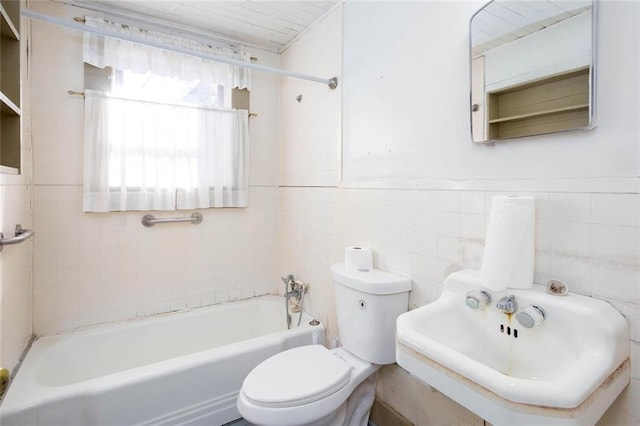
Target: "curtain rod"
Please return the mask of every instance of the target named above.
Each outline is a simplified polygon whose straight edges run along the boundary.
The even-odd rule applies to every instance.
[[[87,23],[86,22],[86,18],[77,16],[73,18],[74,21],[83,24]],[[195,40],[205,44],[210,45],[212,41],[205,41],[200,37]],[[251,56],[250,59],[253,63],[254,62],[258,61],[258,58],[254,56]],[[153,29],[154,32],[158,32],[158,31],[162,32],[165,30],[161,30]],[[124,24],[119,24],[124,28],[128,26]],[[190,39],[192,38],[187,37]]]
[[[48,15],[28,10],[22,10],[21,15],[30,19],[38,20],[55,25],[90,33],[145,45],[196,57],[239,66],[264,72],[273,73],[294,78],[306,80],[326,84],[332,90],[336,88],[338,83],[337,77],[326,79],[309,75],[251,63],[247,63],[238,60],[196,52],[178,47],[164,45],[164,44],[144,39],[140,37],[129,36],[110,31],[88,26],[78,23],[68,21]]]

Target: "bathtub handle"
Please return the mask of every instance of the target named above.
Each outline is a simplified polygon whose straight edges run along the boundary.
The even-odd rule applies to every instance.
[[[9,245],[18,244],[25,241],[33,236],[36,233],[32,230],[23,229],[20,224],[17,224],[15,230],[15,234],[13,237],[9,237],[5,238],[3,234],[0,231],[0,250],[1,252],[4,245]]]

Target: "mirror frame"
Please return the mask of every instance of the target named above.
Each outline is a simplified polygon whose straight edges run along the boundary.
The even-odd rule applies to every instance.
[[[597,116],[596,99],[597,52],[596,48],[597,44],[597,0],[590,0],[591,6],[591,38],[590,45],[588,85],[589,95],[588,113],[589,123],[585,126],[562,130],[543,132],[528,135],[500,138],[492,138],[487,136],[487,139],[479,140],[474,140],[473,115],[477,110],[478,104],[474,103],[473,70],[472,63],[474,59],[473,50],[472,29],[474,18],[497,0],[490,0],[472,15],[469,21],[469,43],[468,54],[469,76],[469,124],[471,141],[478,144],[493,145],[497,142],[502,142],[545,135],[561,134],[588,131],[594,129],[597,125],[596,120]],[[483,81],[482,91],[483,103],[487,104],[488,94],[486,90],[486,86]],[[482,118],[485,122],[485,126],[489,124],[486,116]],[[483,127],[482,131],[487,135]]]

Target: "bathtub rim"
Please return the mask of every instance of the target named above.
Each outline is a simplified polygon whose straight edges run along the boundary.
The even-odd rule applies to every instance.
[[[191,368],[198,368],[210,363],[227,359],[252,348],[279,345],[287,349],[285,344],[288,340],[318,331],[326,335],[326,328],[322,322],[315,326],[308,323],[315,318],[305,311],[299,327],[274,332],[196,352],[186,354],[123,370],[82,381],[53,386],[40,384],[37,379],[36,372],[48,348],[65,339],[90,335],[96,335],[143,326],[147,323],[159,323],[171,320],[174,316],[203,314],[208,310],[220,310],[231,309],[239,304],[254,303],[284,303],[282,296],[264,295],[251,298],[166,313],[151,317],[147,317],[88,327],[69,332],[39,337],[34,341],[11,385],[0,404],[0,418],[37,406],[45,406],[66,399],[71,396],[83,397],[90,394],[107,391],[117,388],[124,383],[135,384],[157,376],[160,370],[163,374],[173,374],[182,371],[187,364]],[[12,387],[16,386],[18,394],[10,393]]]

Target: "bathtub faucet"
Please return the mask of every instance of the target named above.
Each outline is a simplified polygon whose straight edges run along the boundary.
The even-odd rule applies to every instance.
[[[285,284],[285,292],[284,296],[288,299],[289,298],[294,298],[301,301],[305,289],[305,285],[300,281],[295,280],[295,278],[291,273],[286,277],[280,277]]]
[[[285,284],[285,289],[290,286],[293,287],[294,282],[295,284],[295,279],[294,275],[290,274],[285,277],[281,277],[281,279]]]
[[[286,277],[280,277],[285,284],[285,294],[284,292],[287,326],[289,328],[291,327],[290,300],[293,299],[293,304],[291,307],[291,311],[294,312],[299,313],[298,325],[300,325],[302,315],[304,296],[306,290],[306,286],[302,281],[297,281],[293,275],[291,273]]]

